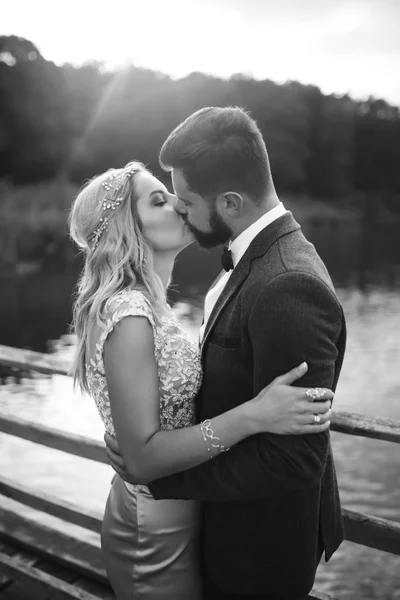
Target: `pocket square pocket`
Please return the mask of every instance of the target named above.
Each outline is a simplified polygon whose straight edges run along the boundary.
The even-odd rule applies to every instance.
[[[235,349],[240,347],[241,343],[241,339],[237,337],[231,337],[220,334],[214,331],[210,336],[209,341],[211,343],[227,349]]]

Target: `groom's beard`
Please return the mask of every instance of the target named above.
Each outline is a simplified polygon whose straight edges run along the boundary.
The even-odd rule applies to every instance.
[[[207,233],[198,229],[185,219],[186,224],[195,237],[198,244],[204,248],[209,248],[224,244],[231,238],[232,232],[229,227],[225,224],[215,208],[211,212],[209,223],[210,230]]]

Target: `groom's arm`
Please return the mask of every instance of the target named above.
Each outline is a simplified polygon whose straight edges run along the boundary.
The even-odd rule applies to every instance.
[[[316,277],[301,273],[286,273],[275,278],[253,300],[248,322],[248,331],[254,358],[254,396],[274,378],[306,360],[309,366],[307,374],[296,383],[303,387],[332,387],[335,374],[335,363],[338,353],[336,344],[342,327],[342,314],[338,301],[326,285]],[[311,486],[319,482],[325,468],[329,439],[329,431],[317,434],[289,435],[260,434],[247,439],[203,465],[150,483],[150,490],[155,498],[187,498],[205,501],[230,501],[272,497]]]

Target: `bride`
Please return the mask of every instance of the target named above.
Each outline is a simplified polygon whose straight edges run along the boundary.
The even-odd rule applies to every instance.
[[[256,397],[212,420],[217,442],[210,443],[205,423],[196,424],[195,399],[201,385],[202,371],[198,348],[186,335],[165,299],[176,255],[194,240],[193,235],[174,208],[175,196],[140,163],[132,162],[124,168],[110,170],[92,179],[75,199],[70,216],[70,234],[85,255],[85,264],[80,278],[74,309],[74,326],[78,342],[73,370],[75,382],[94,399],[107,433],[116,437],[124,462],[138,484],[133,486],[115,475],[107,502],[102,528],[102,550],[105,568],[118,600],[157,600],[200,599],[202,595],[197,552],[200,519],[198,502],[190,500],[154,500],[145,483],[204,463],[247,437],[260,432],[271,432],[276,434],[321,432],[329,427],[331,390],[324,390],[324,402],[313,403],[305,399],[305,389],[289,385],[307,372],[305,364],[276,379]],[[313,414],[320,413],[320,425],[303,425],[306,410],[311,423]]]

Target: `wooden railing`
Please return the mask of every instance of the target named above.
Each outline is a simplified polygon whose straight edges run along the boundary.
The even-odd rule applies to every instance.
[[[30,422],[19,417],[7,415],[0,415],[0,432],[11,435],[55,449],[108,465],[104,443],[81,436]],[[36,492],[20,484],[0,476],[0,494],[32,508],[61,519],[66,522],[82,527],[99,535],[101,524],[101,515],[50,495]],[[400,523],[345,509],[342,509],[346,540],[398,555],[400,555]],[[346,434],[400,443],[400,420],[390,419],[345,412],[337,412],[332,415],[331,430]],[[51,356],[28,351],[0,346],[0,363],[25,370],[33,370],[44,373],[68,375],[68,365],[62,364]],[[23,547],[32,549],[36,542],[29,533],[29,527],[50,536],[51,532],[41,524],[40,528],[26,518],[0,507],[4,518],[0,522],[0,536],[18,543]],[[53,557],[62,564],[73,565],[77,571],[104,583],[107,579],[99,557],[86,561],[72,556],[68,556],[58,548],[52,547],[50,552],[40,543],[39,554]],[[314,591],[310,594],[310,600],[335,600],[325,594]],[[5,523],[11,523],[11,530]]]

